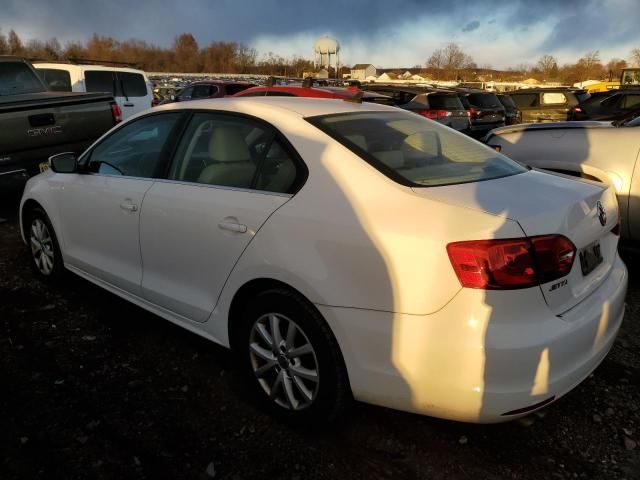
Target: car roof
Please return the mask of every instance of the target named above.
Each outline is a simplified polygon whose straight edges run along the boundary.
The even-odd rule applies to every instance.
[[[174,110],[219,110],[247,114],[260,117],[260,112],[266,110],[272,111],[276,110],[280,113],[300,117],[308,117],[320,115],[369,111],[399,112],[398,108],[369,102],[356,102],[347,100],[303,97],[251,97],[234,96],[222,98],[197,100],[188,102],[178,102],[155,107],[153,111]]]
[[[455,95],[457,92],[443,88],[409,85],[378,84],[373,84],[369,85],[363,85],[362,88],[363,90],[370,89],[373,91],[380,89],[384,89],[392,91],[400,91],[413,93],[418,94],[435,94],[433,93],[442,94]]]
[[[232,84],[237,85],[235,84],[242,85],[255,86],[255,84],[251,82],[243,81],[239,81],[220,79],[218,80],[201,80],[192,82],[188,84],[188,86],[201,85],[221,85],[221,84],[225,85]]]

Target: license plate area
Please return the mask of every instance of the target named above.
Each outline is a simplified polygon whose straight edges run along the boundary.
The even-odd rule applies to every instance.
[[[597,241],[590,244],[584,248],[579,252],[579,256],[581,267],[582,272],[584,276],[588,275],[591,272],[599,265],[603,262],[603,259],[599,242]]]

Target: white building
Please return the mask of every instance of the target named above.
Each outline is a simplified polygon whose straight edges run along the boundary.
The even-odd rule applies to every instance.
[[[357,80],[364,81],[367,77],[376,76],[376,68],[371,64],[355,64],[351,69],[351,79]]]

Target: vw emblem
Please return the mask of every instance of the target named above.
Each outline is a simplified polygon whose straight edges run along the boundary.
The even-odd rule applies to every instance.
[[[598,214],[598,218],[602,226],[605,226],[607,218],[605,209],[600,201],[597,201],[596,205]]]

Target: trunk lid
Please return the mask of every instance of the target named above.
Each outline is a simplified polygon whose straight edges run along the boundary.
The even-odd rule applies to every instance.
[[[540,285],[541,290],[547,303],[555,314],[560,315],[579,303],[597,288],[606,278],[615,260],[618,236],[610,232],[618,222],[618,209],[614,192],[606,186],[598,183],[571,179],[558,175],[530,171],[524,173],[494,180],[439,187],[413,188],[417,194],[438,201],[485,212],[517,221],[527,236],[558,234],[566,236],[576,247],[575,259],[570,273],[565,277]],[[496,238],[500,238],[500,233],[496,232]]]

